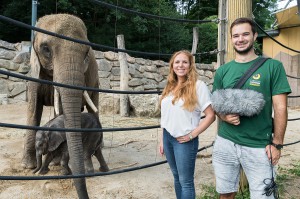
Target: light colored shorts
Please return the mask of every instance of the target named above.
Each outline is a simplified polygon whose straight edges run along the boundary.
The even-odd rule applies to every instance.
[[[213,152],[213,165],[216,178],[216,188],[217,192],[221,194],[237,192],[239,187],[240,171],[241,165],[243,169],[247,178],[249,184],[250,194],[251,199],[273,199],[275,195],[267,196],[264,193],[264,189],[266,186],[264,182],[265,179],[271,179],[272,175],[272,169],[271,164],[268,158],[264,148],[252,148],[236,144],[229,140],[223,138],[218,135],[214,143]],[[265,183],[270,183],[270,180],[266,180]],[[275,176],[275,172],[273,172],[274,178]]]

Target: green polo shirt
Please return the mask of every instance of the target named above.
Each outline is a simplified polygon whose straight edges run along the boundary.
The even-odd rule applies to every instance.
[[[266,103],[262,111],[257,115],[251,117],[241,116],[240,119],[240,124],[236,126],[220,120],[218,132],[218,135],[235,143],[245,146],[257,148],[262,148],[269,144],[272,136],[272,96],[284,93],[290,93],[291,89],[288,82],[284,68],[281,62],[273,59],[268,59],[260,68],[256,70],[243,86],[242,89],[249,89],[254,90],[263,94]],[[258,58],[246,63],[236,63],[234,60],[223,65],[217,69],[214,79],[213,91],[220,89],[232,88],[240,78]]]

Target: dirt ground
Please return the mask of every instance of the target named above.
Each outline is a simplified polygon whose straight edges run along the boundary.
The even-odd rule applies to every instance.
[[[97,199],[101,198],[108,199],[171,199],[175,198],[173,187],[173,180],[170,169],[166,163],[161,165],[152,167],[145,169],[118,174],[88,178],[87,183],[88,191],[90,198]],[[158,136],[160,129],[120,132],[104,132],[104,145],[103,152],[111,171],[144,165],[164,160],[166,159],[157,153],[158,141]],[[71,180],[65,180],[16,181],[8,180],[0,180],[0,199],[17,198],[15,199],[48,198],[66,198],[77,198],[76,192]],[[23,170],[20,166],[25,130],[0,127],[0,176],[29,176],[34,175],[31,170]],[[211,148],[199,152],[196,164],[195,180],[196,192],[198,196],[201,192],[201,185],[206,184],[214,184],[214,177],[211,162]],[[159,124],[159,119],[155,118],[122,118],[116,115],[100,115],[101,122],[104,128],[155,125]],[[20,104],[0,105],[0,123],[26,124],[26,103]],[[285,147],[282,153],[282,157],[279,164],[282,167],[288,167],[295,161],[300,159],[300,143]],[[288,122],[285,143],[288,143],[300,140],[300,120]],[[292,179],[294,180],[286,184],[285,198],[298,198],[300,194],[300,179]],[[208,130],[199,137],[201,147],[206,146],[211,144],[216,134],[216,121]],[[44,112],[42,120],[43,125],[54,116],[52,116],[53,109],[47,108]],[[299,118],[300,114],[300,109],[289,109],[289,118]],[[48,175],[59,175],[59,166],[51,166]],[[93,159],[95,170],[100,165]]]

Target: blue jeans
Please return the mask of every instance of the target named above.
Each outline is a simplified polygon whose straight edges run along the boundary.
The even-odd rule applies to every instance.
[[[180,143],[173,137],[170,134],[167,130],[163,129],[163,142],[164,152],[174,177],[174,182],[176,197],[178,199],[195,199],[196,195],[195,196],[194,178],[195,164],[198,147],[199,144],[198,137],[195,138],[191,141],[184,143]]]

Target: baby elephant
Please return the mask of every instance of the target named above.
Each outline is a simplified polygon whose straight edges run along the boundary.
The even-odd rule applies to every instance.
[[[72,173],[68,165],[69,160],[69,156],[66,138],[66,133],[61,131],[47,131],[39,130],[36,134],[36,139],[35,146],[36,150],[37,166],[33,173],[39,172],[39,174],[46,174],[49,170],[48,166],[53,159],[60,159],[60,163],[62,167],[61,175],[67,175]],[[91,156],[95,155],[98,160],[100,164],[99,170],[105,172],[109,170],[102,153],[101,149],[103,142],[103,134],[100,130],[100,132],[85,132],[81,133],[82,135],[83,149],[84,157],[85,173],[94,173],[94,168],[92,162]],[[90,113],[81,113],[81,128],[102,128],[102,127],[97,117]],[[49,121],[44,127],[59,128],[64,128],[64,122],[65,118],[64,115],[61,115]],[[42,163],[42,155],[46,155],[44,160]]]

